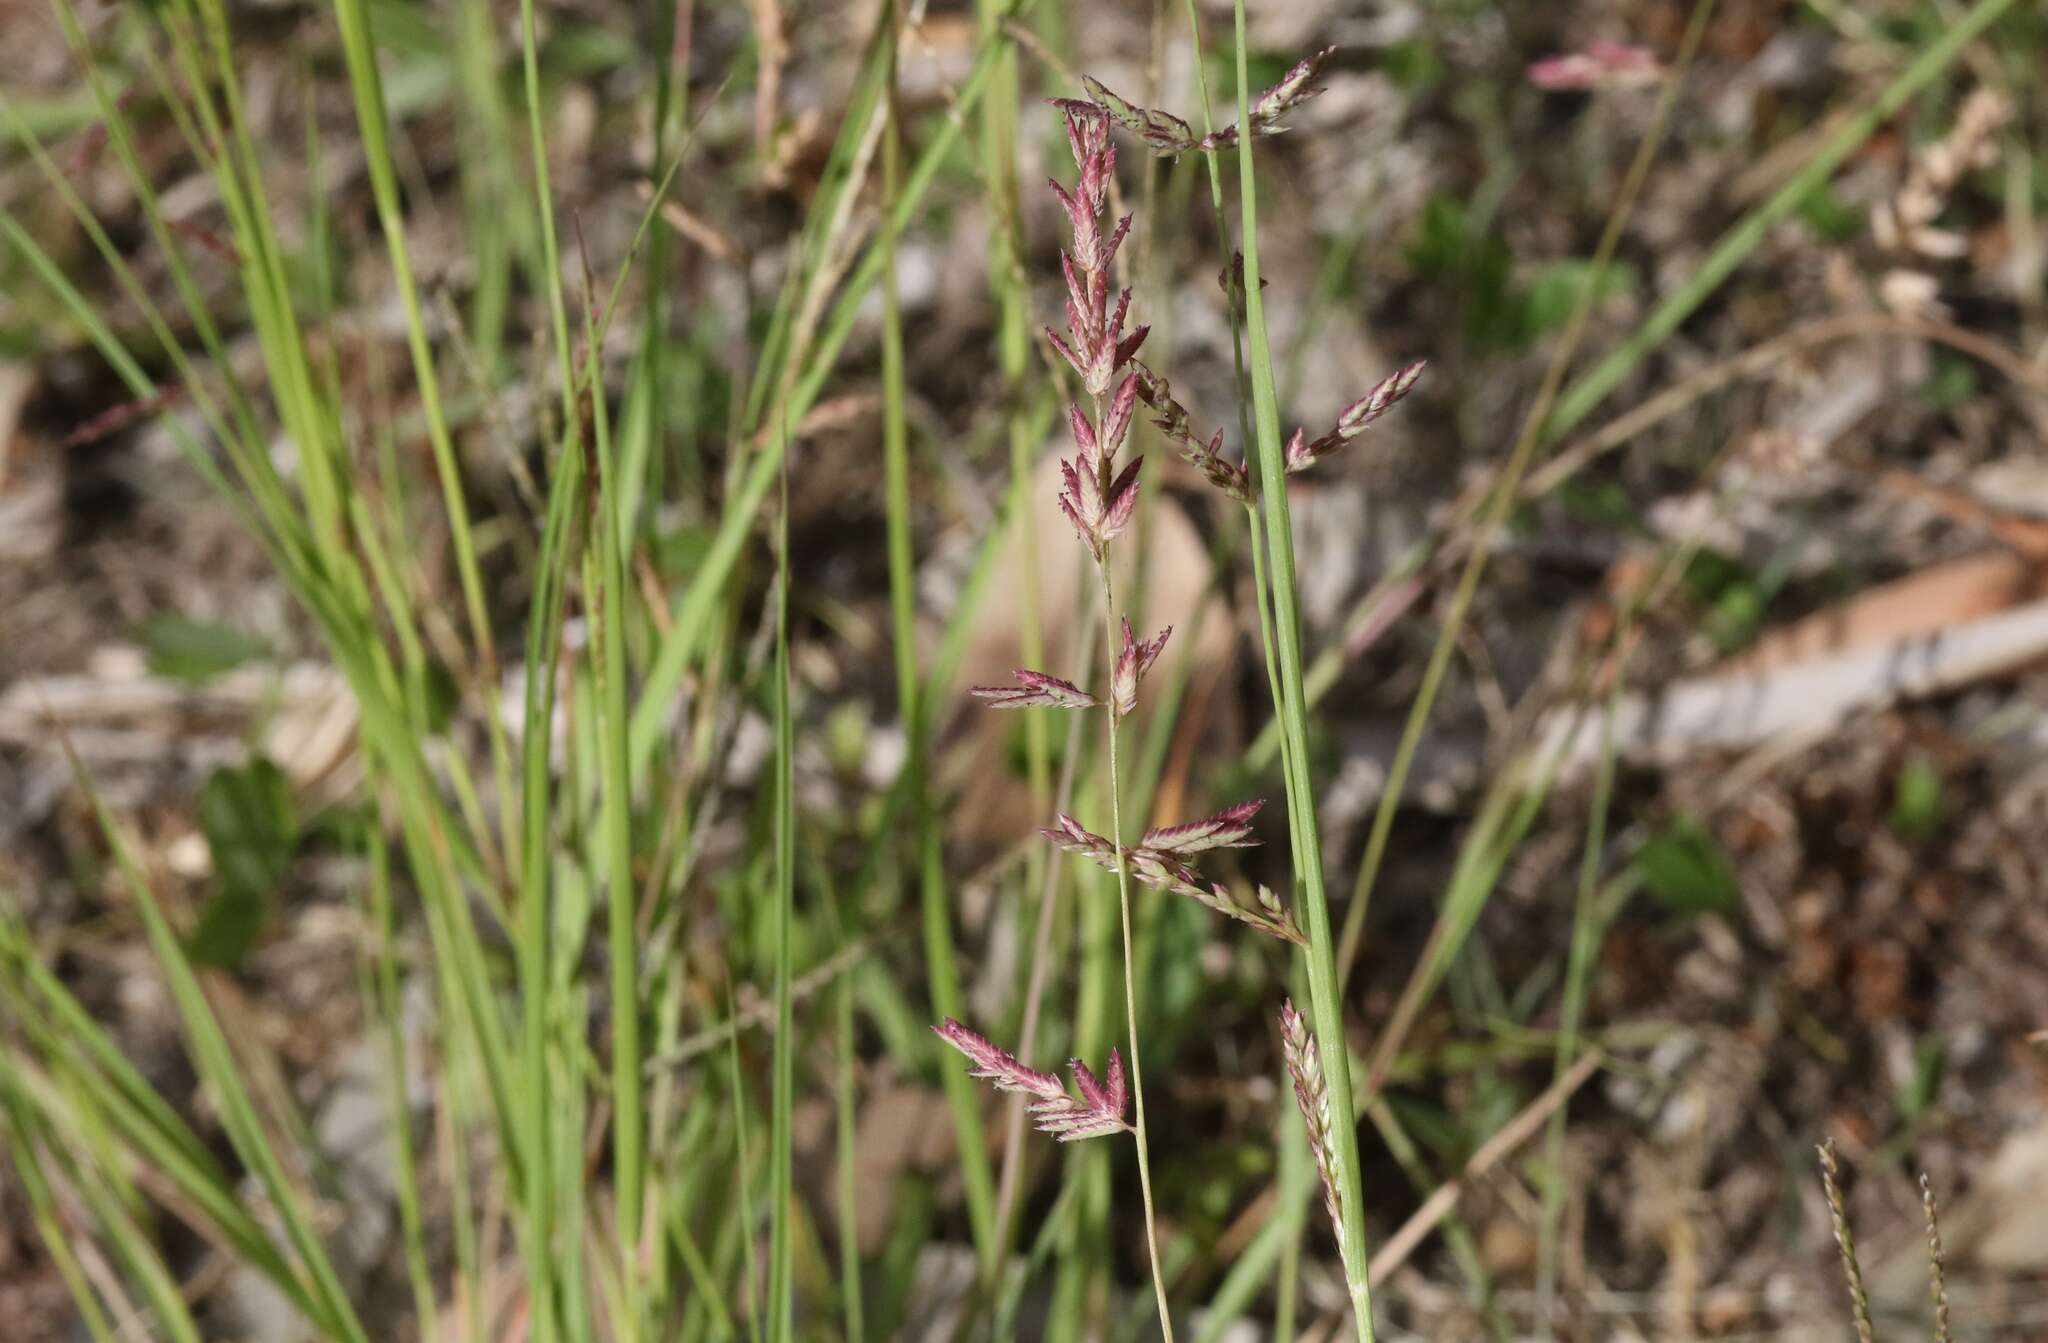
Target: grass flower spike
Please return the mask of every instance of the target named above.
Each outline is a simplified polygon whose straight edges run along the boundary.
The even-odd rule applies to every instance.
[[[1329,1096],[1317,1043],[1308,1023],[1289,1000],[1284,1004],[1280,1016],[1285,1062],[1292,1080],[1295,1099],[1306,1127],[1310,1146],[1325,1195],[1325,1201],[1348,1281],[1356,1276],[1343,1231],[1344,1218],[1343,1195],[1336,1176]]]
[[[1072,246],[1061,255],[1067,291],[1068,336],[1046,330],[1052,347],[1071,365],[1093,398],[1108,394],[1116,372],[1142,345],[1150,329],[1142,325],[1126,335],[1122,329],[1132,300],[1129,288],[1120,290],[1114,310],[1108,306],[1110,269],[1133,221],[1125,214],[1105,237],[1100,224],[1116,162],[1115,148],[1109,139],[1107,118],[1093,103],[1060,99],[1070,146],[1081,175],[1071,194],[1056,179],[1049,183],[1068,217]],[[1094,457],[1105,474],[1115,454],[1116,437],[1099,445],[1076,429],[1083,457]]]
[[[1113,1046],[1105,1078],[1099,1080],[1079,1058],[1068,1063],[1080,1098],[1071,1095],[1054,1074],[1035,1070],[1021,1063],[1016,1057],[950,1017],[932,1030],[973,1063],[969,1076],[992,1082],[998,1090],[1037,1097],[1027,1109],[1037,1127],[1064,1142],[1131,1131],[1123,1117],[1129,1101],[1123,1063]]]
[[[1291,913],[1270,889],[1260,886],[1253,904],[1242,903],[1225,886],[1205,880],[1187,858],[1206,849],[1250,847],[1258,842],[1251,838],[1249,819],[1263,807],[1263,799],[1241,803],[1202,820],[1147,831],[1138,845],[1122,847],[1121,854],[1127,872],[1143,883],[1191,898],[1211,909],[1282,940],[1301,945],[1306,939]],[[1117,870],[1118,847],[1109,840],[1088,830],[1071,816],[1062,814],[1055,825],[1040,832],[1061,850],[1081,856],[1112,872]]]
[[[1123,642],[1113,674],[1112,699],[1118,716],[1126,716],[1135,711],[1139,683],[1163,650],[1173,629],[1169,626],[1149,642],[1136,640],[1129,619],[1122,620]]]
[[[1101,702],[1092,695],[1067,681],[1042,672],[1018,668],[1011,674],[1020,684],[1015,687],[983,686],[970,688],[970,694],[989,701],[993,708],[1050,707],[1081,709],[1098,707]]]
[[[1334,429],[1315,440],[1304,443],[1304,433],[1298,429],[1288,443],[1285,452],[1286,470],[1291,473],[1304,470],[1359,435],[1407,395],[1423,372],[1427,362],[1418,359],[1378,382],[1365,395],[1341,411]]]
[[[1203,136],[1196,136],[1187,122],[1169,113],[1132,104],[1092,77],[1083,80],[1094,104],[1160,156],[1172,157],[1187,152],[1214,152],[1234,147],[1241,136],[1237,123]],[[1260,94],[1251,107],[1248,122],[1255,137],[1284,133],[1286,116],[1322,90],[1314,83],[1336,48],[1326,48],[1296,64],[1278,82]]]

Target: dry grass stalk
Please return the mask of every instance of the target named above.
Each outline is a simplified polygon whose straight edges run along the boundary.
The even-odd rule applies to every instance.
[[[1923,1210],[1927,1231],[1930,1277],[1930,1295],[1934,1311],[1936,1343],[1950,1343],[1950,1315],[1945,1276],[1945,1256],[1939,1228],[1936,1200],[1928,1177],[1923,1173],[1920,1178]]]
[[[1843,1265],[1852,1307],[1852,1313],[1859,1343],[1873,1343],[1874,1333],[1868,1295],[1862,1275],[1853,1235],[1838,1178],[1838,1164],[1835,1144],[1831,1138],[1817,1147],[1821,1167],[1824,1190],[1835,1238]]]

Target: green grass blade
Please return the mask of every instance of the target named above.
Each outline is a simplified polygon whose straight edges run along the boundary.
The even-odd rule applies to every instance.
[[[943,1020],[960,1012],[957,967],[937,824],[929,791],[928,742],[919,705],[918,632],[916,620],[906,410],[907,395],[902,319],[895,268],[902,131],[895,92],[897,39],[902,18],[893,0],[880,19],[887,27],[886,123],[882,143],[883,231],[877,245],[881,255],[883,440],[890,601],[899,716],[909,736],[906,762],[913,851],[917,853],[927,966],[934,1019]],[[985,1283],[995,1269],[994,1178],[981,1132],[980,1101],[969,1078],[958,1068],[942,1069],[943,1085],[957,1136],[971,1225]]]
[[[794,1336],[793,1221],[794,1216],[792,1107],[794,1103],[795,1046],[792,1002],[795,853],[794,753],[789,636],[790,563],[788,529],[787,474],[784,470],[776,549],[776,625],[773,681],[771,697],[775,741],[774,774],[774,1001],[775,1019],[770,1146],[771,1188],[768,1343],[790,1343]]]
[[[236,1151],[262,1185],[309,1280],[311,1301],[319,1312],[313,1322],[346,1343],[368,1343],[368,1338],[282,1161],[270,1143],[244,1081],[242,1068],[210,1007],[181,942],[159,908],[147,877],[133,856],[121,832],[66,740],[65,745],[78,786],[88,799],[143,920],[145,932],[166,979],[193,1054],[193,1064],[214,1095],[225,1128]]]
[[[384,100],[368,0],[335,0],[366,166],[406,324],[408,347],[450,533],[451,545],[482,681],[494,691],[499,681],[493,629],[483,589],[463,481],[444,409],[437,371],[413,274],[387,132]],[[501,714],[485,713],[485,720],[499,798],[512,797],[510,752]],[[510,804],[500,807],[502,850],[510,862],[517,851],[516,816]],[[476,836],[481,845],[489,836]]]
[[[1284,700],[1288,805],[1297,833],[1299,892],[1309,944],[1305,949],[1316,1038],[1320,1039],[1330,1098],[1337,1181],[1344,1199],[1343,1237],[1358,1278],[1348,1284],[1360,1343],[1373,1343],[1370,1292],[1365,1280],[1367,1246],[1364,1225],[1364,1195],[1357,1136],[1357,1123],[1341,1009],[1312,783],[1307,776],[1308,745],[1297,590],[1274,374],[1259,279],[1254,135],[1239,138],[1240,198],[1247,336],[1261,490],[1260,505],[1267,527],[1275,645]],[[1236,0],[1235,29],[1239,124],[1249,126],[1249,81],[1243,0]]]

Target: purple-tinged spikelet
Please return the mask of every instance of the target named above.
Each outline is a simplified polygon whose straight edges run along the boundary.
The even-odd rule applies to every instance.
[[[1141,841],[1144,846],[1166,852],[1189,854],[1217,848],[1252,846],[1258,842],[1251,838],[1251,821],[1264,806],[1264,799],[1251,799],[1199,820],[1148,830]]]
[[[1123,643],[1115,669],[1111,697],[1120,718],[1135,711],[1139,683],[1158,658],[1172,632],[1172,627],[1168,626],[1151,641],[1136,640],[1128,617],[1122,620]]]
[[[1061,462],[1063,486],[1057,501],[1081,541],[1089,548],[1099,564],[1104,560],[1108,543],[1125,531],[1134,515],[1138,496],[1138,478],[1144,459],[1137,456],[1104,487],[1101,476],[1084,462]]]
[[[1070,815],[1061,812],[1053,826],[1042,828],[1039,833],[1061,850],[1087,857],[1107,869],[1114,870],[1116,863],[1116,849],[1110,840],[1089,831]]]
[[[933,1027],[934,1032],[971,1061],[970,1077],[993,1082],[998,1090],[1034,1095],[1044,1099],[1062,1098],[1067,1094],[1056,1075],[1029,1068],[1011,1054],[952,1018],[948,1018],[940,1025]]]
[[[1017,687],[995,686],[978,686],[970,688],[970,694],[988,701],[993,708],[1053,707],[1059,708],[1084,709],[1099,707],[1101,701],[1072,683],[1045,673],[1026,669],[1017,669],[1011,674],[1019,683]]]
[[[1295,472],[1306,469],[1343,444],[1355,438],[1406,396],[1420,378],[1427,361],[1418,360],[1402,367],[1376,384],[1363,396],[1341,411],[1334,429],[1312,442],[1304,442],[1304,434],[1298,429],[1285,447],[1286,471]]]
[[[1255,135],[1272,135],[1285,131],[1284,120],[1288,114],[1322,91],[1314,82],[1336,49],[1330,46],[1299,62],[1286,73],[1278,83],[1261,93],[1250,109],[1250,123]]]
[[[1164,111],[1137,106],[1122,98],[1091,76],[1082,80],[1094,104],[1161,156],[1172,156],[1196,148],[1199,142],[1187,122]]]
[[[1234,147],[1240,138],[1240,127],[1235,124],[1201,137],[1195,136],[1187,122],[1164,111],[1135,105],[1110,90],[1091,76],[1083,80],[1093,102],[1088,103],[1133,134],[1159,156],[1170,158],[1189,151],[1213,152]],[[1336,48],[1326,48],[1293,66],[1278,83],[1262,92],[1250,107],[1249,124],[1254,136],[1268,136],[1286,131],[1285,116],[1322,90],[1313,83]]]
[[[1343,1196],[1336,1177],[1336,1157],[1328,1092],[1317,1043],[1309,1025],[1289,1000],[1284,1003],[1280,1016],[1285,1062],[1291,1078],[1296,1102],[1304,1121],[1313,1157],[1324,1189],[1326,1207],[1337,1242],[1347,1281],[1356,1282],[1354,1267],[1343,1230],[1344,1214]]]
[[[1128,527],[1136,508],[1141,457],[1119,468],[1118,461],[1140,393],[1136,375],[1122,373],[1149,333],[1144,325],[1125,331],[1131,303],[1130,289],[1120,289],[1112,306],[1110,272],[1132,222],[1126,214],[1105,235],[1101,220],[1115,166],[1115,149],[1109,138],[1107,113],[1091,102],[1057,99],[1080,176],[1072,191],[1055,181],[1050,184],[1068,219],[1072,246],[1061,257],[1066,290],[1066,333],[1046,331],[1051,346],[1074,371],[1094,402],[1094,416],[1078,402],[1068,408],[1076,455],[1061,461],[1062,485],[1057,501],[1079,538],[1099,564],[1105,560],[1108,543]]]
[[[1142,883],[1183,895],[1217,912],[1281,940],[1306,946],[1306,937],[1291,912],[1269,888],[1259,886],[1254,903],[1247,904],[1221,884],[1208,881],[1188,862],[1188,856],[1208,849],[1252,846],[1249,820],[1264,805],[1261,799],[1236,805],[1203,820],[1150,830],[1139,844],[1123,847],[1122,856],[1126,871]],[[1087,858],[1106,870],[1116,870],[1119,851],[1109,839],[1086,830],[1072,816],[1061,814],[1054,825],[1039,832],[1061,850]]]
[[[998,1090],[1037,1097],[1027,1108],[1038,1128],[1065,1142],[1130,1130],[1122,1115],[1129,1104],[1123,1062],[1112,1047],[1106,1077],[1100,1081],[1078,1058],[1069,1063],[1080,1098],[1073,1097],[1054,1074],[1029,1068],[1010,1053],[950,1017],[932,1030],[971,1061],[970,1076],[992,1082]]]

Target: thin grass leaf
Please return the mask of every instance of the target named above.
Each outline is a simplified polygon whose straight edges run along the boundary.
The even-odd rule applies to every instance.
[[[260,1121],[243,1079],[243,1070],[207,1001],[180,941],[163,916],[148,881],[66,737],[61,739],[79,789],[87,797],[143,921],[144,929],[176,1005],[197,1070],[216,1097],[223,1125],[238,1155],[253,1172],[276,1211],[310,1287],[309,1302],[317,1312],[312,1322],[350,1343],[368,1343],[368,1338],[301,1200]]]
[[[1296,831],[1296,865],[1306,922],[1305,936],[1312,1011],[1316,1035],[1336,1042],[1345,1039],[1315,811],[1315,793],[1306,768],[1309,759],[1297,587],[1272,358],[1264,314],[1258,257],[1257,186],[1252,135],[1238,140],[1246,326],[1261,493],[1259,508],[1265,528],[1273,611],[1273,631],[1287,747],[1285,759],[1288,805]],[[1360,1343],[1371,1343],[1374,1338],[1363,1214],[1363,1188],[1347,1049],[1337,1048],[1324,1060],[1331,1103],[1334,1185],[1344,1196],[1340,1241],[1343,1246],[1355,1326]],[[1234,31],[1240,125],[1251,124],[1244,3],[1236,0]]]
[[[794,1336],[795,1291],[792,1259],[794,1070],[796,1046],[792,1004],[795,857],[794,744],[791,704],[791,672],[789,638],[789,587],[788,476],[785,468],[776,547],[776,635],[771,701],[774,724],[774,940],[776,1033],[774,1038],[770,1154],[771,1226],[767,1339],[772,1343],[788,1343]]]
[[[688,590],[677,606],[644,679],[631,737],[632,778],[641,780],[662,733],[666,712],[708,629],[712,611],[725,600],[725,591],[761,506],[776,477],[784,447],[772,434],[761,442],[737,487],[727,498],[719,527]],[[819,333],[804,368],[797,373],[775,413],[787,423],[799,426],[816,402],[856,319],[861,303],[879,278],[884,250],[872,245],[848,276]],[[999,53],[1011,39],[995,33],[981,43],[975,63],[951,100],[954,115],[940,120],[924,150],[906,174],[888,225],[900,232],[914,214],[941,165],[948,160],[965,120],[981,97]],[[1029,0],[1021,0],[1007,12],[1017,15],[1029,8]],[[755,386],[766,386],[769,380],[757,377]]]

